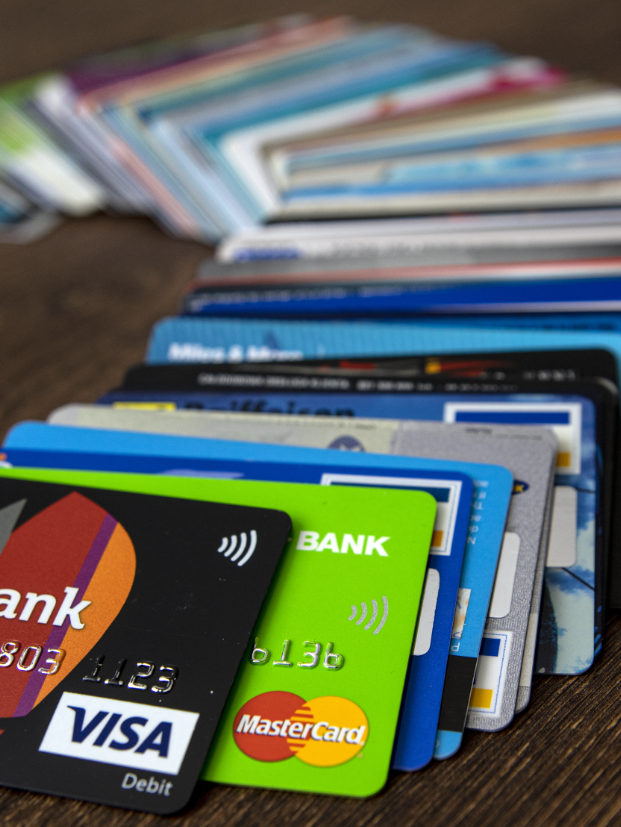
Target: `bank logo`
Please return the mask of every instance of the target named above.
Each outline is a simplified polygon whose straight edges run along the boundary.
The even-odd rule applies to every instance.
[[[369,724],[366,715],[358,705],[348,699],[336,696],[325,696],[306,701],[301,697],[289,692],[275,691],[261,694],[251,699],[240,709],[233,722],[233,736],[239,749],[250,758],[266,762],[282,761],[294,757],[311,766],[330,767],[345,763],[358,755],[368,740]]]
[[[173,775],[178,774],[199,717],[198,713],[66,692],[62,695],[38,751],[86,760]]]
[[[221,544],[217,551],[234,562],[240,567],[249,561],[255,551],[257,543],[257,533],[254,529],[249,532],[249,540],[246,532],[222,538]]]
[[[376,555],[387,558],[388,554],[384,546],[392,538],[385,536],[365,535],[361,534],[357,535],[348,534],[338,535],[331,531],[323,535],[315,531],[302,530],[299,534],[296,545],[296,550],[321,552],[330,551],[335,553],[346,554],[350,552],[356,555],[371,556]]]
[[[359,626],[364,623],[367,618],[368,612],[368,608],[366,602],[361,602],[361,613],[357,620],[358,609],[356,605],[351,605],[351,614],[348,618],[349,622],[356,620],[356,625]],[[379,612],[377,600],[371,599],[371,614],[369,620],[363,628],[366,632],[371,629],[377,618]],[[373,632],[375,635],[379,633],[383,627],[387,619],[389,611],[388,599],[384,596],[382,597],[383,607],[383,613],[381,619]]]

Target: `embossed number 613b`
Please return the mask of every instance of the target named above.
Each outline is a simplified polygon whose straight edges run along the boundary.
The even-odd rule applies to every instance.
[[[303,653],[304,660],[298,662],[297,667],[313,669],[319,664],[322,647],[322,643],[315,641],[304,641],[303,648],[312,650]],[[328,642],[325,648],[323,660],[323,666],[329,670],[338,670],[343,667],[345,659],[343,655],[333,652],[333,643]],[[270,659],[270,651],[259,646],[259,640],[257,636],[250,657],[250,662],[254,664],[264,664]],[[284,639],[280,659],[272,662],[272,666],[283,667],[291,667],[295,664],[288,660],[291,643],[290,639]]]

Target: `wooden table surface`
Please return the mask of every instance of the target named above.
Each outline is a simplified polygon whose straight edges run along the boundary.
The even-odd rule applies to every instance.
[[[240,788],[198,786],[193,803],[180,816],[164,818],[0,788],[0,824],[21,827],[145,827],[162,824],[213,827],[298,827],[395,825],[506,827],[621,825],[621,622],[611,620],[601,661],[584,677],[537,679],[530,707],[505,731],[495,735],[468,733],[460,755],[415,774],[395,774],[382,794],[370,800],[341,799]],[[56,406],[70,402],[89,402],[119,382],[128,366],[142,360],[150,328],[159,317],[175,313],[181,289],[210,248],[171,238],[146,219],[99,216],[66,222],[46,238],[26,246],[0,245],[0,432],[23,418],[42,419]],[[430,26],[452,36],[489,39],[514,52],[539,55],[571,69],[621,83],[621,3],[617,0],[423,0],[416,2],[365,0],[313,0],[306,9],[321,14],[346,12],[370,19],[404,20]],[[301,10],[287,0],[269,0],[261,6],[242,0],[232,6],[191,0],[55,0],[2,0],[0,7],[0,82],[52,67],[90,52],[193,29],[208,28]]]

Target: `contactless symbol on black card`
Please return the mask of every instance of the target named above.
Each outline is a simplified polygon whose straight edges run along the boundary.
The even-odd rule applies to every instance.
[[[250,539],[248,543],[248,534],[242,531],[239,535],[235,534],[229,537],[223,537],[220,546],[217,550],[219,553],[223,553],[225,558],[230,558],[232,562],[236,562],[239,567],[244,566],[250,559],[254,553],[257,543],[257,533],[254,529],[249,531]]]

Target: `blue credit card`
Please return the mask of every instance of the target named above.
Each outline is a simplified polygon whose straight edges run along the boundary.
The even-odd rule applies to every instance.
[[[410,315],[496,313],[547,311],[583,312],[589,310],[621,311],[621,266],[617,274],[597,279],[596,272],[589,278],[494,281],[477,281],[475,275],[468,284],[440,280],[415,283],[400,281],[388,282],[384,279],[356,284],[340,284],[336,275],[333,284],[237,288],[200,288],[184,297],[184,315],[195,316],[258,318],[363,318],[402,317]],[[439,323],[452,324],[452,320]]]
[[[513,483],[511,474],[502,467],[481,464],[344,452],[339,454],[337,463],[323,450],[181,437],[108,431],[46,425],[42,423],[22,423],[11,430],[4,443],[5,461],[17,465],[163,473],[201,473],[234,475],[240,478],[322,483],[328,474],[362,478],[389,477],[401,486],[417,474],[429,480],[462,481],[461,508],[468,502],[469,478],[474,482],[478,505],[472,527],[476,525],[476,544],[469,544],[461,565],[459,549],[464,529],[461,522],[452,542],[454,555],[434,554],[430,559],[439,576],[439,590],[431,643],[427,652],[417,656],[409,684],[395,760],[401,768],[414,769],[427,763],[435,749],[437,758],[448,757],[460,747],[463,729],[436,732],[452,627],[457,585],[470,595],[465,626],[447,661],[462,665],[449,671],[465,684],[457,696],[462,699],[464,720],[490,599]],[[455,512],[455,526],[463,517]],[[98,453],[91,452],[95,440]],[[433,687],[433,698],[426,690]]]
[[[619,362],[621,358],[621,334],[608,331],[497,330],[480,327],[437,326],[409,323],[353,322],[338,325],[331,322],[246,321],[237,319],[173,318],[162,319],[152,330],[146,358],[147,363],[213,363],[318,359],[337,357],[455,354],[459,353],[512,352],[603,348],[612,352]]]
[[[536,671],[551,674],[580,674],[590,667],[601,650],[603,626],[603,577],[602,517],[598,509],[601,470],[597,461],[599,452],[595,404],[589,398],[567,394],[404,393],[376,392],[339,393],[272,392],[263,390],[251,392],[192,390],[185,391],[139,390],[120,390],[109,393],[99,401],[103,404],[136,402],[169,403],[179,408],[299,414],[335,414],[377,418],[540,426],[552,429],[560,442],[555,485],[563,490],[556,492],[564,523],[573,526],[563,541],[564,550],[555,555],[557,562],[546,569],[543,607],[538,639]]]

